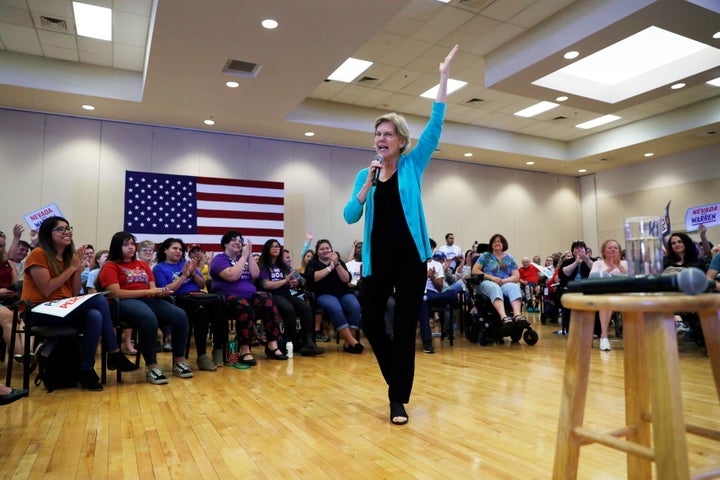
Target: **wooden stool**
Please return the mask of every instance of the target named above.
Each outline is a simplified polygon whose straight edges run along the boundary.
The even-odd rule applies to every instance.
[[[580,447],[592,443],[598,443],[627,453],[627,470],[629,479],[651,479],[652,462],[656,462],[656,479],[690,479],[686,436],[687,432],[720,441],[720,431],[684,423],[674,312],[691,311],[699,313],[717,393],[720,397],[720,295],[710,294],[691,296],[680,294],[636,294],[586,295],[574,293],[562,295],[562,305],[572,310],[572,322],[569,329],[563,387],[553,474],[553,479],[576,479]],[[626,425],[606,433],[590,431],[583,426],[595,313],[600,310],[622,311],[623,327]],[[720,475],[720,469],[702,473],[702,479]]]

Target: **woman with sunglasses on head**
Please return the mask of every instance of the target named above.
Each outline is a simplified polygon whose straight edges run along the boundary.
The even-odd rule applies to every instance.
[[[265,353],[268,359],[287,360],[287,355],[278,347],[280,316],[271,296],[265,292],[258,291],[253,282],[258,278],[260,271],[256,260],[252,253],[252,242],[244,243],[244,238],[240,232],[231,229],[222,236],[220,244],[223,252],[213,258],[209,270],[212,281],[212,291],[225,295],[228,307],[236,316],[237,339],[240,346],[240,363],[253,366],[257,363],[251,352],[251,335],[257,315],[263,319],[266,339]]]
[[[282,247],[276,239],[271,239],[265,242],[258,264],[260,272],[258,278],[259,286],[264,290],[272,294],[273,300],[284,322],[286,339],[294,343],[294,350],[304,356],[315,356],[324,353],[324,348],[318,347],[313,338],[315,328],[314,315],[311,307],[304,299],[291,293],[291,289],[297,288],[299,281],[291,268],[285,261]],[[297,332],[296,317],[300,320],[302,332]]]
[[[172,374],[181,378],[191,378],[194,374],[185,361],[188,327],[188,319],[185,311],[163,298],[173,293],[168,287],[156,287],[154,276],[150,267],[147,263],[137,258],[136,238],[130,232],[122,231],[114,234],[110,244],[108,260],[99,273],[99,280],[101,287],[120,300],[119,305],[120,316],[138,330],[140,349],[147,367],[146,378],[149,383],[157,385],[168,384],[168,379],[158,364],[156,354],[156,344],[157,332],[160,325],[169,325],[172,333]]]
[[[73,230],[65,218],[54,216],[44,220],[39,229],[39,246],[27,256],[22,294],[22,300],[28,300],[32,306],[51,300],[57,300],[79,295],[81,290],[81,274],[86,265],[85,246],[75,250],[72,238]],[[97,295],[87,300],[63,318],[47,314],[32,313],[33,324],[57,326],[62,325],[71,325],[79,327],[83,333],[81,344],[81,358],[79,382],[82,388],[100,392],[103,388],[94,369],[95,356],[98,344],[101,338],[108,353],[108,369],[113,370],[118,368],[123,371],[134,371],[138,367],[128,360],[121,352],[117,342],[106,297]]]
[[[356,177],[350,198],[344,210],[344,218],[349,223],[356,223],[364,214],[363,263],[363,276],[361,293],[363,328],[371,345],[388,388],[391,424],[404,425],[409,419],[404,407],[409,401],[414,375],[416,332],[427,276],[426,259],[431,257],[429,235],[424,216],[421,192],[423,173],[439,143],[444,116],[450,67],[458,48],[457,44],[439,65],[440,81],[428,124],[418,140],[418,145],[410,152],[410,134],[406,120],[398,114],[387,114],[376,119],[374,129],[374,146],[377,154],[368,167],[361,170]],[[392,337],[386,333],[384,318],[387,302],[394,289],[396,301]]]

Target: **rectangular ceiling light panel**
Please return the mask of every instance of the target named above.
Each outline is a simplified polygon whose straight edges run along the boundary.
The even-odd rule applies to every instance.
[[[112,10],[108,8],[91,5],[79,2],[73,2],[73,8],[77,33],[80,36],[109,41],[112,41]]]
[[[531,83],[540,86],[613,104],[715,67],[720,65],[720,50],[710,46],[654,26],[646,29],[537,80]]]

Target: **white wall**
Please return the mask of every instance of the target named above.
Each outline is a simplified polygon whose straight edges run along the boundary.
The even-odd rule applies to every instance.
[[[296,257],[309,229],[318,238],[327,237],[345,255],[354,239],[362,239],[362,222],[347,226],[341,216],[357,171],[368,164],[374,153],[367,151],[278,140],[149,126],[0,109],[0,166],[4,208],[0,212],[0,229],[8,233],[29,212],[54,201],[76,228],[75,243],[91,243],[105,249],[113,232],[123,229],[124,175],[126,170],[278,181],[285,182],[286,242]],[[426,171],[422,189],[430,234],[441,244],[446,232],[455,233],[457,243],[467,249],[475,240],[486,242],[493,233],[502,232],[510,241],[510,250],[516,257],[565,250],[574,239],[584,238],[595,247],[608,235],[619,237],[622,217],[645,213],[660,214],[667,200],[673,199],[673,224],[680,225],[686,206],[717,201],[719,176],[716,161],[720,148],[712,148],[577,179],[571,177],[477,165],[434,159]]]

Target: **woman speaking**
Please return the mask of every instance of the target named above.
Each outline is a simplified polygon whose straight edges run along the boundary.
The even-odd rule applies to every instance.
[[[432,255],[422,204],[421,191],[422,176],[439,142],[444,116],[450,65],[458,49],[457,44],[439,66],[440,82],[429,122],[419,138],[417,146],[410,153],[410,136],[406,119],[395,113],[383,115],[375,121],[374,146],[377,154],[369,166],[358,172],[351,197],[344,210],[344,218],[349,223],[355,223],[364,215],[363,281],[361,285],[361,316],[364,330],[388,387],[390,406],[390,422],[401,426],[409,421],[403,404],[408,403],[413,384],[416,329],[427,276],[426,259]],[[384,322],[385,309],[389,296],[394,293],[396,302],[392,337],[386,333]]]

